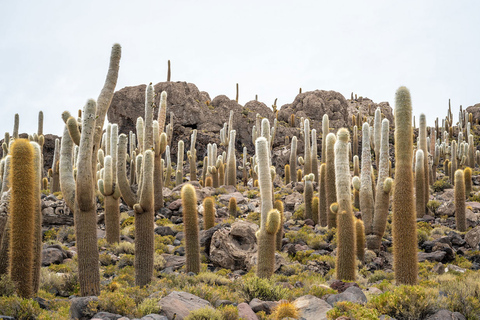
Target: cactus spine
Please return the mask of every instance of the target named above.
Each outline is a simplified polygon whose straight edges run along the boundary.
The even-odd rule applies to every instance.
[[[175,178],[176,176],[176,186],[178,186],[183,183],[183,171],[184,151],[184,144],[183,140],[179,140],[178,143],[177,163],[177,168]]]
[[[265,137],[259,137],[256,141],[256,153],[258,161],[258,169],[259,183],[261,198],[261,220],[260,229],[257,233],[258,253],[257,276],[267,278],[273,274],[275,261],[275,240],[280,222],[280,215],[278,211],[274,209],[272,210],[273,205],[272,200],[272,184],[270,172],[270,156],[269,143]]]
[[[425,188],[424,183],[425,185],[424,159],[424,151],[420,149],[416,151],[415,177],[415,199],[417,218],[422,218],[425,213],[425,199],[424,194]]]
[[[33,294],[33,260],[34,248],[33,244],[36,237],[34,237],[36,211],[38,206],[38,201],[35,189],[39,187],[36,183],[35,162],[33,147],[27,139],[16,139],[11,147],[11,176],[14,177],[11,181],[11,199],[9,209],[11,213],[10,238],[10,275],[12,280],[16,285],[18,296],[25,298],[30,298]]]
[[[335,157],[334,146],[336,141],[336,137],[333,133],[329,133],[326,138],[326,187],[326,206],[328,214],[328,228],[336,228],[337,223],[337,218],[335,214],[329,210],[331,204],[337,202],[337,196],[335,182],[336,181],[335,177],[336,173],[335,168]]]
[[[207,230],[215,226],[215,210],[214,201],[213,197],[206,197],[203,202],[204,214],[204,229]]]
[[[312,208],[313,190],[313,184],[312,182],[314,178],[314,174],[309,174],[305,176],[305,186],[304,193],[305,213],[305,219],[314,219],[313,216]]]
[[[227,163],[226,185],[236,186],[236,165],[235,144],[236,130],[231,130],[230,133],[228,148]]]
[[[186,184],[182,187],[181,194],[183,210],[183,215],[185,239],[186,268],[186,272],[200,273],[200,252],[198,223],[197,212],[197,203],[195,189],[192,184]]]
[[[236,218],[237,216],[237,203],[236,198],[232,197],[229,200],[228,207],[228,211],[230,216]]]
[[[337,222],[338,242],[336,264],[336,277],[340,280],[355,280],[356,269],[355,262],[355,223],[352,210],[350,185],[351,187],[348,153],[348,149],[349,132],[344,128],[340,128],[337,134],[337,140],[335,144],[335,163],[336,191],[338,202],[338,218]]]
[[[283,228],[284,220],[284,206],[282,201],[280,200],[276,200],[273,207],[279,212],[280,216],[280,222],[278,230],[276,236],[276,250],[281,250],[282,246],[282,242],[284,231],[284,226]]]
[[[289,166],[290,170],[290,176],[292,180],[294,183],[298,181],[297,176],[297,170],[296,166],[297,158],[297,137],[293,136],[291,143],[290,164]]]
[[[374,206],[374,202],[372,184],[371,156],[370,137],[370,129],[368,123],[364,123],[362,127],[362,161],[361,172],[360,181],[361,179],[360,188],[360,207],[362,214],[362,219],[366,227],[367,234],[373,233]],[[379,156],[379,149],[378,154]]]
[[[395,277],[397,284],[402,284],[413,285],[417,283],[418,268],[417,255],[417,244],[416,217],[414,205],[413,184],[413,173],[411,169],[413,150],[412,115],[412,110],[410,94],[407,88],[401,86],[396,93],[395,118],[395,162],[396,166],[395,173],[393,201],[393,226],[392,230],[393,238],[394,266]]]
[[[365,250],[365,235],[364,224],[362,220],[358,219],[356,219],[355,226],[356,232],[355,230],[356,238],[356,255],[359,261],[364,262]]]
[[[326,191],[326,164],[322,163],[320,167],[320,171],[319,174],[320,178],[319,189],[319,222],[322,227],[326,227],[328,224],[328,213],[329,209],[327,208]]]
[[[424,114],[420,114],[419,123],[419,149],[423,150],[424,156],[424,190],[423,194],[424,198],[424,203],[425,207],[423,208],[423,212],[422,217],[427,210],[426,205],[429,199],[429,174],[428,155],[427,132],[426,122],[426,118]],[[418,211],[417,214],[418,217]]]
[[[467,227],[466,225],[465,206],[465,185],[464,174],[463,170],[460,169],[455,172],[454,199],[455,197],[455,212],[456,224],[457,230],[461,232],[465,232]]]
[[[309,119],[305,119],[304,124],[304,152],[305,156],[304,161],[305,159],[304,170],[304,175],[308,175],[313,172],[312,171],[312,157],[310,145],[310,123]]]
[[[324,114],[322,120],[322,148],[321,161],[322,163],[326,163],[327,159],[326,158],[326,151],[327,153],[326,144],[326,138],[329,132],[329,121],[328,114]]]
[[[470,197],[470,194],[472,190],[472,170],[470,167],[466,167],[464,170],[465,189],[465,195],[467,199]]]

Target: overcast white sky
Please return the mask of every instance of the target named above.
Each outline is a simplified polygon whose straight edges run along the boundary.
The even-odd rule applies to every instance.
[[[443,1],[439,0],[405,1],[214,1],[101,1],[97,0],[67,1],[2,1],[0,5],[0,135],[7,131],[12,132],[14,113],[20,113],[20,132],[36,133],[38,111],[43,110],[45,117],[45,133],[61,134],[63,127],[60,115],[65,109],[73,112],[82,107],[88,98],[97,98],[105,78],[111,46],[118,41],[123,49],[117,90],[124,87],[166,81],[167,59],[172,60],[172,81],[186,81],[209,93],[212,99],[220,93],[235,98],[235,82],[240,84],[240,103],[244,104],[257,96],[270,107],[276,97],[280,106],[293,101],[300,87],[305,91],[318,89],[339,91],[348,99],[352,91],[377,102],[389,101],[393,108],[395,90],[403,84],[411,90],[415,116],[425,112],[430,125],[437,116],[445,116],[450,97],[456,118],[459,105],[466,107],[480,102],[480,1]]]

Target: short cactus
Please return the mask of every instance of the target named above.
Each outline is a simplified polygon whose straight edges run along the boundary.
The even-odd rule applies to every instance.
[[[463,170],[460,169],[455,172],[454,199],[455,197],[455,212],[456,224],[457,230],[461,232],[465,232],[467,227],[466,223],[465,208],[465,183],[464,174]]]
[[[207,230],[215,226],[215,209],[214,198],[212,197],[206,197],[203,202],[204,214],[203,213],[204,219],[204,229]]]

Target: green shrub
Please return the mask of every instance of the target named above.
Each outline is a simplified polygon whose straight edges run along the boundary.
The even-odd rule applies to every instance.
[[[15,292],[15,285],[8,275],[9,274],[5,274],[0,276],[0,296],[12,296]]]
[[[133,255],[135,252],[135,247],[134,243],[132,243],[125,241],[123,241],[119,243],[114,245],[113,250],[113,252],[117,255],[124,254],[128,254]]]
[[[448,177],[445,177],[441,179],[434,182],[433,184],[433,188],[434,192],[438,192],[448,188],[452,188],[452,186],[450,182]]]
[[[41,311],[39,304],[35,301],[31,299],[26,299],[15,296],[8,297],[2,297],[0,300],[0,314],[13,317],[18,320],[36,320]]]
[[[337,292],[337,291],[331,288],[323,286],[314,285],[312,286],[311,286],[308,292],[309,295],[311,295],[321,298],[326,295],[329,294],[336,294]]]
[[[118,268],[121,269],[127,266],[133,266],[134,264],[134,256],[130,254],[122,254],[118,262]]]
[[[334,320],[342,316],[345,316],[351,319],[374,320],[378,319],[380,315],[378,311],[374,309],[368,308],[360,304],[355,303],[348,301],[342,301],[336,303],[333,309],[329,310],[327,313],[327,318]]]
[[[223,320],[222,317],[222,313],[218,310],[214,309],[211,307],[206,306],[202,308],[192,311],[188,316],[183,319],[186,320]]]
[[[148,298],[144,300],[137,306],[136,311],[136,313],[135,311],[137,317],[142,317],[152,313],[156,314],[160,313],[161,309],[161,308],[158,304],[158,299],[152,298]]]
[[[468,320],[480,319],[480,273],[468,271],[464,274],[460,275],[454,275],[450,273],[444,274],[438,277],[439,289],[441,291],[446,295],[446,309],[462,313]]]
[[[136,219],[132,216],[130,217],[129,217],[124,220],[123,221],[121,225],[121,227],[122,229],[126,227],[134,224],[135,220]]]
[[[108,253],[101,253],[103,254],[99,254],[99,261],[102,266],[106,266],[114,264],[115,262],[112,256]]]
[[[375,270],[373,274],[368,278],[368,283],[374,283],[379,281],[386,280],[392,281],[394,278],[394,273],[392,272],[388,273],[382,270]]]
[[[266,301],[276,301],[287,298],[288,290],[280,286],[276,285],[272,279],[268,279],[260,278],[255,276],[243,279],[243,283],[241,283],[239,288],[242,294],[246,301],[250,301],[255,298]]]
[[[434,312],[441,306],[438,299],[439,294],[437,289],[429,288],[425,288],[420,286],[416,286],[400,285],[402,286],[395,287],[393,291],[388,291],[376,296],[373,296],[366,306],[369,308],[374,308],[381,314],[385,314],[395,318],[398,320],[407,319],[422,319]]]
[[[434,200],[429,200],[427,204],[427,208],[429,209],[434,213],[436,213],[437,209],[440,207],[441,203],[440,201]]]
[[[135,316],[134,312],[135,312],[136,305],[135,300],[128,295],[122,290],[117,290],[113,292],[103,291],[98,297],[98,302],[91,302],[89,305],[92,309],[96,307],[96,308],[99,313],[100,311],[109,312],[122,315],[131,317]]]
[[[238,308],[232,305],[225,305],[218,308],[217,309],[221,314],[221,319],[224,320],[238,320],[239,318]]]

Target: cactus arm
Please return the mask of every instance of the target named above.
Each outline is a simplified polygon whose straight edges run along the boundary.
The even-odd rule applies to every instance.
[[[75,196],[75,180],[73,174],[72,162],[73,152],[73,142],[70,136],[67,126],[65,126],[61,143],[60,158],[59,166],[60,184],[61,190],[66,203],[68,207],[72,210],[74,210]]]
[[[125,134],[120,134],[118,141],[118,148],[117,153],[118,151],[117,164],[117,183],[120,190],[121,195],[127,205],[131,208],[137,203],[136,198],[130,187],[130,185],[127,179],[126,166],[126,154],[127,138]]]

